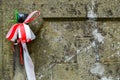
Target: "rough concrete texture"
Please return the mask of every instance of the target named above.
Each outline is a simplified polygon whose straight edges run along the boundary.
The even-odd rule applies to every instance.
[[[36,0],[4,0],[0,5],[0,10],[2,10],[2,14],[1,12],[0,15],[4,17],[1,21],[1,29],[0,33],[3,35],[0,35],[0,74],[2,74],[2,78],[0,75],[0,80],[13,80],[13,71],[14,73],[13,66],[13,53],[11,49],[11,43],[5,39],[5,36],[9,29],[14,23],[10,21],[14,18],[14,14],[13,14],[15,9],[19,10],[19,12],[24,12],[28,13],[36,9],[41,11],[43,15],[36,20],[32,23],[30,25],[32,29],[35,33],[37,37],[36,40],[35,40],[28,44],[28,48],[33,61],[35,66],[35,69],[37,80],[119,80],[120,76],[119,77],[120,71],[119,65],[120,59],[120,36],[119,38],[120,33],[120,24],[118,20],[119,20],[120,14],[120,1],[118,0],[113,0],[115,1],[109,0],[94,0],[95,2],[95,9],[94,11],[98,17],[103,19],[97,20],[99,21],[86,20],[88,11],[87,12],[89,5],[90,7],[91,0]],[[102,66],[102,68],[99,66],[94,66],[96,63],[96,49],[97,49],[94,42],[95,38],[99,40],[100,36],[104,36],[104,40],[99,44],[98,49],[99,54],[100,58],[100,63]],[[97,69],[101,69],[104,67],[105,71],[103,73],[97,72],[97,70],[100,71]],[[97,28],[98,32],[96,36],[93,36],[93,33]],[[41,18],[45,19],[45,18],[49,20],[42,22]],[[69,17],[68,21],[64,20],[67,17]],[[96,70],[96,72],[94,71],[93,70],[91,74],[91,69],[92,69]],[[114,17],[114,20],[112,20],[112,17]],[[52,22],[51,20],[50,18],[52,18]],[[109,19],[104,19],[107,18]]]

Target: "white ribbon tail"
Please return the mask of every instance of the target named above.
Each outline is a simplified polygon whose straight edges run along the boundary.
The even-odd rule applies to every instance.
[[[36,80],[34,69],[34,66],[29,54],[27,48],[26,43],[22,43],[23,50],[24,56],[24,60],[25,68],[28,80]]]

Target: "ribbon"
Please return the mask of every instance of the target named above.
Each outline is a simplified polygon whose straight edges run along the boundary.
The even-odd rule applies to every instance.
[[[23,61],[21,52],[23,52],[24,56],[24,60],[25,68],[28,80],[36,80],[34,69],[34,66],[29,54],[28,50],[27,49],[26,43],[31,41],[35,39],[36,38],[34,34],[30,28],[29,25],[26,24],[31,22],[40,15],[40,12],[38,11],[32,11],[34,12],[30,13],[23,23],[17,23],[12,26],[6,36],[7,39],[13,42],[18,41],[19,44],[20,42],[20,46],[23,48],[21,49],[20,47],[20,60],[21,64],[23,64]],[[22,49],[23,51],[21,51]]]

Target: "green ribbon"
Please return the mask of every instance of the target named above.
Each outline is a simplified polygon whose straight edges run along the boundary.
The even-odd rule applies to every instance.
[[[18,10],[15,10],[14,13],[14,19],[12,20],[7,20],[7,22],[17,23],[18,21]]]
[[[15,23],[19,22],[18,21],[18,10],[15,10],[15,14],[14,12],[15,16],[14,24]]]

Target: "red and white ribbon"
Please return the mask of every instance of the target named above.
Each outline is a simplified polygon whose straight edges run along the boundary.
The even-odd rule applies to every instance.
[[[30,14],[29,15],[23,23],[17,23],[13,25],[9,31],[6,37],[9,40],[14,42],[15,40],[20,39],[21,42],[28,42],[32,40],[35,39],[35,36],[32,31],[30,30],[29,26],[26,23],[28,23],[32,21],[40,15],[40,12],[37,11],[34,11]],[[36,14],[36,15],[35,14]],[[35,15],[35,16],[34,16]]]
[[[35,35],[34,34],[30,28],[29,25],[25,24],[28,23],[30,23],[31,22],[40,15],[40,12],[38,11],[33,11],[33,12],[29,14],[25,21],[22,23],[17,23],[13,25],[9,31],[6,36],[7,39],[13,42],[17,41],[15,40],[19,40],[19,41],[22,45],[24,57],[24,60],[25,68],[28,80],[36,80],[34,69],[34,66],[29,54],[27,49],[26,42],[29,42],[33,40],[34,38],[35,40]]]

